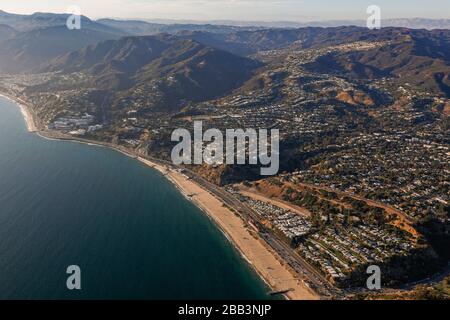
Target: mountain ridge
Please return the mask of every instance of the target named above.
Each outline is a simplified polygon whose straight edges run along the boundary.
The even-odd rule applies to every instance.
[[[52,26],[54,27],[41,28],[15,34],[15,36],[3,40],[0,44],[0,71],[8,73],[21,73],[31,69],[36,66],[62,54],[88,46],[88,45],[109,39],[114,39],[120,37],[117,35],[83,28],[79,30],[69,30],[64,26]]]
[[[162,34],[154,36],[144,36],[126,37],[115,40],[107,40],[61,56],[54,59],[34,71],[38,73],[53,72],[64,74],[70,74],[76,72],[81,72],[90,76],[98,89],[121,92],[123,96],[132,95],[135,90],[152,92],[156,90],[158,98],[154,102],[159,101],[161,105],[176,109],[182,100],[186,101],[202,101],[219,96],[236,88],[250,77],[255,69],[261,65],[259,62],[218,49],[210,47],[190,39],[181,39],[175,36],[166,34]]]

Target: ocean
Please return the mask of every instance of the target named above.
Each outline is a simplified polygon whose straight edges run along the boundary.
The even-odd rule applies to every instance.
[[[71,142],[51,141],[27,132],[20,110],[13,102],[0,97],[0,299],[269,299],[268,288],[228,241],[218,228],[193,204],[177,191],[175,187],[158,172],[137,161],[110,149]],[[81,290],[69,290],[65,284],[69,275],[65,271],[72,264],[81,268]]]

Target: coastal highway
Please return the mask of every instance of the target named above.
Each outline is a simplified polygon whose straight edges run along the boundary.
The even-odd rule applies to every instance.
[[[319,273],[305,261],[284,242],[269,234],[265,233],[260,233],[260,235],[270,246],[278,254],[282,257],[291,268],[297,272],[302,280],[306,280],[311,288],[322,296],[330,298],[335,298],[343,294],[341,291],[333,286]]]
[[[336,298],[343,293],[332,285],[316,270],[311,266],[286,243],[261,224],[258,214],[251,208],[231,194],[222,188],[206,180],[191,170],[174,166],[171,162],[155,158],[111,143],[88,140],[88,139],[75,138],[55,132],[46,131],[45,136],[49,138],[98,144],[113,148],[117,150],[133,157],[141,157],[157,164],[164,166],[173,170],[182,169],[184,174],[199,185],[219,199],[223,203],[240,215],[245,222],[250,222],[259,228],[259,235],[271,248],[275,252],[298,274],[299,278],[304,281],[315,291],[324,298]]]
[[[259,235],[293,270],[299,274],[300,278],[305,279],[312,285],[312,289],[316,291],[321,295],[325,297],[340,295],[342,293],[333,286],[317,271],[311,266],[286,243],[280,239],[266,228],[260,224],[258,215],[254,210],[228,192],[204,179],[191,171],[185,170],[188,176],[197,183],[212,193],[231,208],[235,210],[240,215],[243,220],[258,226],[260,230]]]
[[[328,280],[310,265],[287,244],[260,223],[259,215],[250,207],[222,188],[212,183],[201,177],[196,173],[189,169],[176,167],[170,162],[148,156],[139,155],[147,159],[152,162],[165,166],[172,169],[182,169],[184,174],[190,179],[212,194],[222,202],[237,213],[246,222],[250,222],[259,228],[259,235],[270,247],[276,253],[298,274],[299,278],[303,280],[315,291],[320,295],[325,298],[337,297],[342,295],[342,291],[330,284]]]
[[[239,214],[244,221],[249,222],[259,227],[259,236],[299,275],[301,279],[306,280],[310,285],[312,289],[324,297],[335,297],[341,295],[342,292],[329,283],[322,275],[311,266],[286,243],[279,238],[260,224],[258,215],[254,210],[225,190],[211,183],[190,170],[184,169],[183,173],[202,187],[210,192],[229,207]],[[170,165],[173,169],[173,164],[165,163],[165,165]],[[151,161],[156,161],[156,159],[151,159]]]

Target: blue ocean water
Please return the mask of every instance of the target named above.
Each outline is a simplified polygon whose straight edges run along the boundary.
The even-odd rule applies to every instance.
[[[202,212],[186,199],[159,173],[128,157],[109,149],[75,143],[48,140],[27,132],[20,110],[11,102],[0,97],[0,299],[267,299],[267,288],[216,227]],[[66,267],[77,264],[81,269],[81,290],[69,291],[66,286]]]

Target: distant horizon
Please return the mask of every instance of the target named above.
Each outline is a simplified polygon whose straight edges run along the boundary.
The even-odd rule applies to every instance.
[[[166,21],[173,21],[196,22],[235,22],[252,23],[256,22],[269,23],[298,23],[300,24],[305,23],[328,22],[354,21],[366,21],[361,19],[338,19],[334,20],[330,19],[318,20],[302,20],[304,21],[296,20],[251,20],[229,19],[204,19],[206,20],[198,19],[180,19],[160,18],[156,17],[150,18],[137,18],[129,17],[131,18],[112,17],[106,16],[93,19],[93,20],[110,19],[129,21],[133,20],[146,21],[152,20],[159,21],[157,20]],[[416,16],[418,17],[409,17],[411,18],[402,17],[382,18],[382,20],[431,20],[435,21],[444,20],[450,20],[450,18],[431,18]]]
[[[371,0],[342,0],[338,2],[330,0],[317,0],[313,2],[305,0],[191,0],[98,0],[94,1],[82,0],[50,0],[43,2],[36,0],[19,1],[3,0],[0,9],[10,13],[23,14],[32,14],[37,12],[54,13],[66,13],[69,7],[75,5],[80,7],[83,15],[96,19],[109,18],[131,20],[156,20],[209,21],[273,22],[290,22],[301,23],[331,21],[365,20],[368,16],[366,10],[368,6],[375,4],[381,7],[382,19],[412,19],[416,18],[437,20],[444,19],[450,19],[450,3],[446,0],[433,0],[427,3],[417,0],[399,0],[394,3],[387,0],[378,0],[376,4]]]
[[[258,20],[224,19],[182,19],[172,18],[150,17],[147,18],[143,17],[129,17],[107,16],[93,17],[83,13],[81,14],[93,21],[108,19],[130,21],[154,22],[163,24],[166,23],[187,23],[185,24],[194,23],[192,24],[201,23],[210,23],[215,24],[231,22],[236,24],[241,23],[248,26],[253,23],[278,24],[284,23],[289,24],[327,23],[352,22],[363,22],[366,20],[360,19],[333,19],[311,20]],[[429,20],[433,21],[450,20],[450,18],[431,18],[420,16],[414,17],[394,17],[382,18],[382,20]],[[4,12],[8,14],[27,15],[40,14],[68,14],[68,12],[33,11],[29,13],[13,12],[0,8],[0,12]]]

